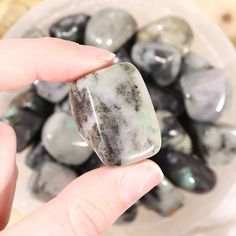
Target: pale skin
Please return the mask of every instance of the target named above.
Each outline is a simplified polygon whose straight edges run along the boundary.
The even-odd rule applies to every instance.
[[[17,179],[16,156],[16,141],[15,134],[12,128],[6,124],[0,122],[0,231],[0,236],[14,236],[18,235],[31,236],[49,236],[53,235],[60,236],[95,236],[100,235],[114,223],[121,214],[141,197],[160,182],[163,177],[163,175],[159,167],[151,161],[143,161],[129,166],[113,168],[104,167],[88,172],[74,181],[68,186],[54,199],[47,203],[42,207],[12,227],[5,228],[9,219]],[[20,39],[4,40],[0,41],[0,92],[20,88],[28,85],[32,83],[36,80],[42,80],[58,82],[71,82],[88,73],[97,69],[111,65],[115,55],[105,50],[87,46],[83,46],[70,42],[57,39],[45,38],[38,39]]]

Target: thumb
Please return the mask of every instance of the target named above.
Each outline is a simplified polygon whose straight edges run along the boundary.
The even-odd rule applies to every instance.
[[[113,168],[104,167],[90,172],[82,176],[73,182],[56,198],[48,203],[43,207],[14,226],[2,232],[4,236],[22,235],[29,236],[33,235],[38,236],[64,235],[71,236],[85,236],[90,235],[95,236],[99,235],[114,223],[121,214],[147,192],[160,182],[163,176],[159,167],[151,161],[145,161],[129,166]]]

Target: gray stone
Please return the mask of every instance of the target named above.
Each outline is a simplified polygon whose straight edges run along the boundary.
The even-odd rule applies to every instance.
[[[176,49],[168,45],[152,42],[142,42],[134,45],[132,49],[132,58],[136,65],[143,70],[151,75],[152,79],[160,86],[167,86],[173,83],[176,79],[180,71],[181,65],[181,56],[180,52]]]
[[[32,28],[34,29],[31,29],[25,32],[23,36],[21,37],[26,38],[36,38],[45,37],[44,33],[42,32],[38,29],[36,28]]]
[[[192,29],[191,29],[189,24],[183,19],[175,16],[168,16],[157,20],[151,23],[139,30],[137,37],[138,37],[138,41],[142,42],[149,41],[159,42],[171,45],[182,51],[183,53],[187,53],[188,52],[193,40],[193,34]]]
[[[98,12],[92,17],[87,26],[85,36],[85,42],[86,44],[106,49],[114,52],[127,42],[135,33],[137,29],[137,24],[133,17],[127,12],[121,9],[110,8],[108,9],[104,9]]]
[[[84,138],[94,149],[104,164],[112,166],[132,163],[137,161],[142,160],[154,155],[160,149],[161,143],[160,132],[156,115],[148,92],[144,82],[138,70],[131,63],[120,63],[92,73],[80,79],[74,83],[70,92],[70,97],[72,113],[76,121],[79,131]]]
[[[228,79],[228,73],[223,70],[219,69],[211,69],[203,71],[188,74],[183,76],[180,81],[181,86],[184,96],[186,109],[190,117],[195,120],[200,121],[207,122],[211,122],[217,120],[222,114],[224,110],[227,100],[229,94]]]
[[[59,162],[69,165],[78,165],[83,163],[88,160],[93,151],[91,147],[85,142],[79,134],[75,123],[71,115],[65,114],[67,113],[57,112],[52,115],[46,122],[43,128],[42,135],[42,142],[46,149],[51,155],[54,158]]]

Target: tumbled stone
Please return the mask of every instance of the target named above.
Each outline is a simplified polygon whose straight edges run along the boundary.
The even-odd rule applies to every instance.
[[[31,29],[25,32],[23,36],[21,37],[26,38],[36,38],[45,37],[45,34],[40,30],[36,28],[32,28],[34,29]]]
[[[70,106],[69,98],[66,98],[66,99],[59,103],[55,105],[55,107],[54,111],[57,112],[63,112],[71,115],[71,111]]]
[[[193,156],[169,149],[163,149],[152,159],[159,164],[164,174],[171,182],[180,187],[188,191],[196,193],[206,193],[213,189],[216,183],[216,176],[214,172],[209,168],[203,164],[203,163]]]
[[[131,62],[131,59],[129,53],[123,48],[121,49],[116,52],[116,56],[114,60],[114,63],[129,62]]]
[[[159,42],[171,45],[179,49],[184,53],[188,52],[193,40],[193,34],[192,30],[187,22],[183,19],[176,16],[168,16],[157,20],[151,23],[139,30],[138,35],[137,34],[138,41],[143,42],[150,41]]]
[[[189,154],[192,152],[192,144],[191,140],[189,136],[178,121],[173,114],[168,111],[164,110],[157,110],[157,115],[161,132],[162,144],[162,148],[168,146],[172,147],[175,150],[180,151],[184,153]]]
[[[37,95],[35,91],[32,89],[29,90],[22,93],[11,101],[10,107],[16,107],[22,109],[28,110],[33,112],[42,117],[43,117],[47,118],[53,111],[53,104],[49,102]]]
[[[167,110],[174,114],[174,115],[179,116],[184,110],[184,103],[182,97],[180,93],[174,90],[162,90],[160,89],[156,86],[152,84],[146,83],[148,90],[154,106],[155,110]]]
[[[87,24],[90,18],[87,14],[82,13],[71,15],[64,17],[56,22],[51,26],[49,30],[50,32],[50,36],[79,43],[82,44],[84,43],[84,39],[85,31]]]
[[[197,141],[199,146],[200,152],[209,165],[226,165],[232,162],[236,157],[236,128],[234,127],[223,125],[218,125],[199,123],[195,123],[194,126],[196,128],[197,136]]]
[[[146,72],[150,73],[152,78],[158,85],[163,86],[167,86],[173,83],[176,79],[180,71],[181,65],[181,56],[180,52],[176,49],[168,45],[152,42],[141,42],[134,45],[132,49],[132,58],[136,65],[140,68]]]
[[[54,162],[48,161],[46,161],[36,170],[30,180],[31,181],[30,186],[31,190],[37,197],[46,201],[47,201],[55,197],[69,184],[77,177],[76,173],[72,170],[64,166]]]
[[[182,66],[181,70],[182,74],[195,73],[193,72],[203,71],[211,68],[212,67],[209,63],[208,61],[207,61],[203,58],[196,54],[192,52],[190,52],[184,56],[182,62]]]
[[[116,222],[118,224],[130,223],[131,222],[135,220],[138,214],[138,206],[139,205],[135,204],[133,205],[122,214]]]
[[[50,155],[46,150],[42,144],[43,143],[38,143],[27,156],[25,160],[26,165],[31,168],[33,169],[37,168],[46,161],[50,161],[51,160],[51,156]]]
[[[17,152],[20,152],[24,150],[39,133],[43,124],[45,119],[36,114],[31,111],[22,109],[16,107],[12,107],[4,114],[3,121],[5,121],[11,125],[15,131],[17,140]]]
[[[184,198],[182,194],[165,178],[162,181],[142,198],[141,201],[148,209],[155,211],[163,216],[170,216],[176,212],[178,210],[183,207],[184,203]]]
[[[141,76],[137,69],[131,63],[120,63],[92,73],[80,79],[73,84],[70,93],[70,97],[72,113],[76,121],[79,131],[84,138],[94,149],[102,161],[106,165],[119,165],[132,163],[149,157],[157,153],[161,146],[160,132],[156,115],[149,95],[147,89]]]
[[[69,90],[69,84],[63,83],[49,82],[45,81],[37,80],[34,84],[38,95],[47,100],[50,102],[55,103],[61,102],[68,94]]]
[[[42,142],[46,149],[51,155],[54,158],[59,162],[69,165],[78,165],[84,163],[89,158],[93,151],[92,150],[79,134],[74,120],[73,120],[72,116],[62,112],[57,112],[52,115],[46,122],[43,128],[42,135]]]
[[[135,33],[137,29],[137,25],[135,19],[127,12],[121,9],[110,8],[108,9],[104,9],[98,12],[92,17],[87,26],[85,36],[85,42],[86,44],[106,49],[114,52],[126,43]]]
[[[180,82],[185,101],[185,105],[189,116],[193,119],[198,121],[209,122],[214,121],[219,118],[222,114],[224,110],[227,101],[227,97],[229,92],[228,85],[228,74],[224,70],[218,69],[211,69],[202,71],[189,74],[182,76]]]

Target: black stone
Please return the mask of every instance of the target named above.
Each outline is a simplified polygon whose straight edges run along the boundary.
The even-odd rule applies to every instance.
[[[130,223],[131,222],[135,220],[138,214],[138,206],[139,205],[135,204],[133,205],[127,210],[122,214],[116,222],[118,224]]]
[[[50,36],[79,43],[84,45],[84,39],[85,29],[88,22],[90,18],[91,17],[83,13],[67,16],[54,23],[50,28]]]
[[[201,162],[192,156],[184,154],[180,152],[174,151],[170,149],[163,149],[155,156],[152,159],[159,164],[165,176],[176,185],[188,191],[196,193],[206,193],[213,189],[216,183],[216,177],[215,173]]]

